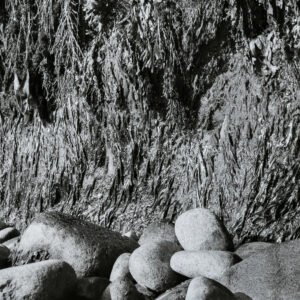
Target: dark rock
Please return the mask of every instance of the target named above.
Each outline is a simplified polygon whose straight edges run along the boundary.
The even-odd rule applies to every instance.
[[[79,299],[94,300],[99,300],[104,291],[110,283],[108,279],[104,278],[96,277],[84,277],[86,278],[82,278],[78,279],[77,284],[76,291],[76,295]]]
[[[120,254],[127,252],[132,252],[139,245],[132,240],[121,236],[121,234],[85,221],[80,220],[74,217],[54,212],[41,214],[31,223],[22,236],[18,249],[16,264],[20,264],[23,261],[31,257],[32,253],[40,251],[48,253],[49,257],[63,260],[67,262],[72,266],[79,277],[88,277],[95,276],[108,278],[112,269],[114,263]]]
[[[17,248],[18,245],[20,240],[20,237],[19,236],[11,239],[10,239],[3,243],[1,243],[12,251]]]
[[[157,300],[185,300],[189,284],[190,284],[191,280],[187,280],[182,283],[167,291],[155,299]]]
[[[20,235],[19,231],[16,229],[12,227],[8,227],[6,228],[1,230],[0,233],[0,242],[1,244],[9,240],[10,239],[11,239]]]
[[[0,269],[4,268],[8,266],[9,257],[10,255],[10,251],[6,246],[2,245],[0,245]]]

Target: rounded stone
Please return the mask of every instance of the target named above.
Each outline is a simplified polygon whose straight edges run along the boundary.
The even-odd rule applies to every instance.
[[[76,291],[76,296],[80,298],[80,299],[93,300],[99,300],[104,291],[110,283],[108,279],[99,277],[86,277],[84,278],[79,278],[77,282]]]
[[[145,287],[157,292],[162,292],[178,284],[182,280],[181,276],[173,271],[170,266],[170,259],[172,255],[181,249],[178,245],[168,241],[159,241],[161,242],[148,243],[144,244],[133,252],[130,258],[129,263],[129,269],[131,274],[138,284]]]
[[[149,242],[165,241],[169,241],[174,243],[178,243],[178,241],[176,237],[175,232],[174,224],[173,224],[166,222],[163,221],[159,222],[155,222],[146,227],[143,232],[139,240],[139,244],[142,245]]]
[[[190,284],[191,280],[187,280],[182,283],[168,290],[157,298],[155,299],[158,300],[185,300],[189,284]]]
[[[224,286],[219,283],[218,282],[205,277],[197,277],[192,280],[189,286],[187,291],[186,300],[236,300],[236,299],[233,293]]]
[[[143,295],[138,292],[135,286],[131,280],[127,277],[120,277],[111,283],[109,287],[110,291],[111,299],[114,300],[142,300],[144,299]]]
[[[74,271],[70,265],[62,261],[54,260],[50,260],[48,261],[34,263],[22,266],[13,267],[1,270],[0,271],[0,299],[12,299],[49,300],[72,299],[72,297],[76,283],[76,276]]]
[[[0,231],[0,242],[1,244],[9,240],[10,239],[11,239],[20,235],[20,232],[16,229],[12,227],[8,227],[6,228],[5,228],[1,230]]]
[[[130,253],[123,253],[118,257],[113,266],[110,276],[110,281],[112,282],[118,278],[121,277],[126,277],[126,276],[130,278],[131,276],[129,269],[129,265]]]
[[[232,266],[236,263],[242,260],[235,254],[230,252],[224,251],[181,251],[176,253],[172,256],[170,264],[172,269],[176,272],[190,278],[194,278],[199,276],[203,276],[214,279],[220,276]]]
[[[274,246],[274,243],[258,242],[249,242],[251,243],[246,243],[242,245],[235,250],[235,253],[243,259],[245,259],[266,249],[272,246]]]
[[[211,212],[207,209],[201,208],[198,208],[187,211],[179,216],[175,223],[175,232],[178,239],[184,250],[196,251],[199,250],[226,250],[233,251],[233,244],[232,239],[225,227],[215,214]]]

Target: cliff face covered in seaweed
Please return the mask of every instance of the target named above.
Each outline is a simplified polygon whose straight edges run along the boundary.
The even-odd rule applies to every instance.
[[[29,1],[15,0],[0,2],[0,216],[23,225],[38,212],[46,210],[62,210],[117,229],[139,228],[151,220],[163,218],[174,220],[179,213],[191,207],[207,207],[216,212],[239,241],[249,239],[287,240],[300,237],[300,98],[299,89],[300,9],[295,0],[225,0],[203,1],[181,0],[141,1],[123,0],[114,1],[34,0]]]

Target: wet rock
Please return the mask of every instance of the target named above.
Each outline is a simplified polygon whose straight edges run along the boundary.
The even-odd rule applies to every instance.
[[[16,263],[19,264],[31,257],[35,251],[40,251],[48,254],[49,258],[54,258],[63,260],[69,263],[74,269],[79,277],[90,277],[95,276],[109,278],[114,263],[120,254],[127,252],[132,252],[139,245],[132,240],[121,236],[121,234],[85,221],[66,215],[59,213],[52,212],[40,214],[29,226],[23,234],[18,249],[18,253]]]
[[[198,208],[187,211],[178,217],[175,223],[175,229],[176,235],[180,243],[185,250],[195,251],[200,250],[233,250],[233,244],[232,239],[229,234],[227,230],[220,220],[218,219],[216,215],[211,212],[208,209]]]
[[[235,253],[243,259],[245,259],[253,255],[270,247],[270,246],[274,246],[274,243],[258,242],[252,242],[250,243],[246,243],[240,246],[235,252]]]
[[[127,277],[131,278],[131,275],[129,269],[129,259],[131,254],[129,253],[123,253],[118,257],[113,266],[110,276],[110,281],[112,282],[118,278],[121,277]]]
[[[189,284],[190,284],[191,280],[187,280],[182,283],[167,291],[155,299],[157,300],[185,300]]]
[[[274,245],[263,251],[253,255],[232,267],[218,280],[232,291],[242,293],[246,296],[255,299],[273,300],[274,299],[300,299],[300,254],[300,240],[292,241]]]
[[[145,228],[139,240],[139,244],[142,245],[149,242],[165,241],[169,241],[174,243],[178,243],[178,241],[176,237],[175,232],[174,224],[173,224],[166,222],[162,221],[160,222],[156,222],[151,224]]]
[[[131,274],[137,283],[152,290],[157,292],[161,292],[166,290],[178,284],[182,280],[181,276],[173,271],[170,266],[170,257],[181,248],[178,245],[168,241],[159,241],[161,242],[148,243],[144,244],[133,252],[130,258],[129,263],[129,269]]]
[[[218,282],[205,277],[197,277],[192,280],[188,288],[187,294],[186,296],[186,300],[236,300],[236,299],[233,293],[224,286],[219,283]]]
[[[0,299],[19,299],[42,300],[50,300],[73,299],[71,298],[76,282],[76,276],[74,270],[66,262],[55,260],[50,260],[48,261],[35,263],[27,265],[9,268],[0,270]]]
[[[10,239],[11,239],[20,235],[19,231],[16,229],[12,227],[7,227],[7,228],[0,230],[0,242],[1,244],[9,240]]]
[[[86,278],[82,278],[78,279],[77,284],[76,291],[76,295],[79,299],[94,300],[99,300],[104,291],[110,283],[108,279],[104,278],[96,277],[84,277]]]
[[[214,279],[219,277],[233,265],[242,260],[235,254],[230,252],[224,251],[181,251],[176,253],[172,256],[170,264],[172,269],[176,272],[190,278],[194,278],[199,276],[203,276]]]

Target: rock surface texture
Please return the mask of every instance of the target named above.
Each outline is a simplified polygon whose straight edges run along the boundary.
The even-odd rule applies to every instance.
[[[251,256],[234,266],[223,275],[219,281],[234,292],[239,292],[243,293],[254,300],[258,300],[262,299],[267,300],[289,300],[300,299],[300,287],[299,283],[300,275],[300,240],[296,240],[269,247],[265,250]]]
[[[188,288],[191,281],[192,280],[186,280],[180,284],[168,290],[157,298],[155,299],[158,300],[185,300]]]
[[[216,215],[211,212],[208,209],[198,208],[196,209],[188,210],[188,211],[179,216],[175,223],[175,229],[176,235],[180,243],[185,250],[189,250],[193,251],[200,250],[233,250],[233,243],[231,238],[227,230],[220,220],[218,219]]]
[[[161,242],[148,243],[144,244],[133,252],[130,258],[129,263],[129,269],[131,274],[137,283],[152,290],[157,292],[161,292],[166,290],[176,285],[182,281],[181,276],[173,271],[170,266],[170,260],[172,255],[176,252],[180,250],[179,246],[171,242],[165,241],[159,241]]]
[[[114,264],[109,278],[111,282],[112,282],[118,278],[119,277],[131,277],[129,270],[129,265],[130,253],[122,253],[117,259]]]
[[[270,247],[275,245],[274,243],[258,242],[249,242],[251,243],[246,243],[237,248],[235,251],[236,254],[243,259],[245,259],[266,249]]]
[[[50,260],[48,261],[35,263],[27,265],[9,268],[0,270],[0,299],[19,300],[23,299],[38,300],[54,300],[71,299],[76,285],[76,276],[74,270],[67,263],[56,260]]]
[[[114,263],[120,254],[127,252],[132,252],[139,245],[134,241],[108,229],[59,213],[45,213],[39,215],[28,227],[23,234],[18,249],[17,263],[20,264],[29,260],[33,254],[37,252],[46,253],[47,257],[64,260],[70,264],[74,269],[79,277],[90,276],[109,277],[111,271]]]

